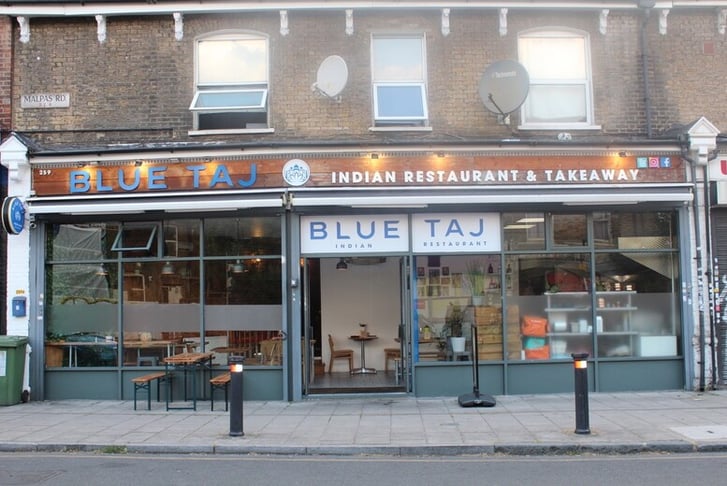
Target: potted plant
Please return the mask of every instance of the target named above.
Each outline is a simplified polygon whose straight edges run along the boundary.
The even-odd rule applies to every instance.
[[[465,344],[465,338],[463,335],[463,326],[465,314],[461,306],[450,303],[445,316],[445,323],[443,329],[444,336],[449,338],[453,352],[464,352]]]
[[[471,292],[473,305],[482,305],[485,291],[485,275],[484,262],[477,260],[470,260],[466,266],[466,270],[464,275],[466,283]]]

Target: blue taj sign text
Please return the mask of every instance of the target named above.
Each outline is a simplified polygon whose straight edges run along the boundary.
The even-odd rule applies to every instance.
[[[168,190],[167,176],[168,166],[158,166],[136,167],[131,171],[119,169],[111,176],[100,168],[94,171],[80,170],[70,171],[69,180],[70,193],[86,193],[92,190],[99,192],[112,192],[117,188],[123,191],[130,192],[142,189],[153,190]],[[230,188],[254,186],[257,178],[257,164],[251,164],[249,174],[246,179],[232,177],[226,165],[217,165],[208,180],[202,178],[204,172],[211,168],[205,165],[183,167],[182,170],[191,177],[193,189],[216,189],[221,187]]]
[[[333,228],[329,228],[329,224],[323,221],[311,221],[309,225],[310,235],[310,240],[326,240],[330,236],[337,240],[349,240],[354,237],[364,240],[369,240],[378,237],[386,239],[400,239],[400,220],[384,220],[379,222],[381,227],[377,229],[377,222],[373,221],[367,222],[367,226],[361,221],[357,221],[348,229],[340,222],[336,222]]]
[[[449,237],[454,235],[462,237],[469,236],[473,238],[483,236],[485,232],[485,224],[483,218],[479,218],[473,222],[474,225],[466,230],[463,228],[463,224],[457,218],[451,218],[448,222],[441,219],[424,219],[424,222],[429,226],[429,237],[433,238],[438,237]]]

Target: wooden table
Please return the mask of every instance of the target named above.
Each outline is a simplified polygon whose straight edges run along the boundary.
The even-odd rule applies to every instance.
[[[251,347],[247,345],[242,345],[240,346],[233,346],[216,347],[211,350],[213,353],[227,354],[248,357]]]
[[[182,348],[186,351],[188,345],[178,340],[126,340],[123,342],[124,348],[136,349],[137,353],[137,365],[141,357],[141,349],[166,349],[166,357],[176,354],[177,348]]]
[[[349,339],[360,342],[361,363],[359,368],[354,369],[349,373],[354,374],[376,374],[377,370],[373,368],[366,368],[365,359],[365,343],[374,339],[378,339],[378,337],[374,335],[351,335]]]
[[[172,394],[171,384],[171,380],[168,380],[169,389],[166,395],[166,410],[178,409],[191,409],[196,411],[197,393],[197,378],[198,372],[210,368],[211,363],[214,353],[210,352],[197,352],[189,353],[185,352],[164,358],[165,370],[168,375],[176,371],[183,371],[184,377],[184,400],[187,401],[187,382],[188,372],[191,372],[192,398],[192,407],[170,407],[170,398]],[[202,387],[204,397],[206,387]]]

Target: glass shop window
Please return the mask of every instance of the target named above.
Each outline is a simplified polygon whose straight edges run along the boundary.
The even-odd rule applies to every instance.
[[[159,223],[124,223],[114,241],[111,249],[115,252],[122,252],[124,256],[128,258],[139,257],[153,257],[159,255],[159,237],[161,230]]]
[[[508,250],[545,250],[545,213],[503,213],[502,218],[504,241],[503,246]]]
[[[111,248],[119,233],[119,225],[114,223],[89,223],[85,224],[48,224],[46,235],[46,260],[51,261],[72,261],[97,260],[115,258]]]

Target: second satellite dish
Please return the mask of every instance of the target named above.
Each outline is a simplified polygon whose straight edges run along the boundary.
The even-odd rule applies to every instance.
[[[487,110],[496,114],[505,116],[519,108],[526,99],[529,89],[529,76],[526,70],[520,63],[510,60],[504,60],[493,63],[484,70],[479,85],[479,94]]]
[[[335,55],[331,55],[322,62],[318,69],[316,82],[312,86],[313,91],[319,92],[330,98],[335,98],[339,96],[341,92],[345,87],[348,79],[348,71],[346,63],[340,56]]]

